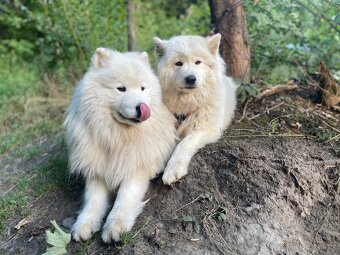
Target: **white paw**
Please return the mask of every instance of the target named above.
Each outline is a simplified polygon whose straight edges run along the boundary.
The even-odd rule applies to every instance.
[[[100,225],[101,224],[92,222],[91,219],[83,219],[80,217],[79,216],[75,224],[73,225],[72,229],[71,233],[72,232],[73,239],[79,242],[81,241],[85,241],[91,238],[93,234],[93,233],[97,232],[100,228]]]
[[[113,242],[111,241],[118,242],[120,239],[121,234],[126,232],[130,231],[131,227],[127,226],[127,224],[122,220],[115,219],[113,220],[108,220],[105,224],[103,228],[102,238],[104,242],[109,243]]]
[[[164,184],[169,185],[179,180],[188,173],[187,168],[183,167],[179,167],[179,164],[175,164],[178,166],[176,167],[172,167],[169,165],[164,171],[164,173],[162,179]]]

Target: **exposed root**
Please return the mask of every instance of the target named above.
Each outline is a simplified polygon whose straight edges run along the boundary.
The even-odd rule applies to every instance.
[[[298,85],[294,84],[286,84],[282,85],[277,85],[270,88],[266,89],[257,96],[255,97],[255,101],[257,101],[261,100],[265,97],[266,97],[285,91],[296,90],[300,87]]]
[[[323,88],[322,93],[322,100],[325,105],[329,107],[333,107],[337,108],[337,106],[340,102],[340,86],[336,80],[333,77],[331,73],[323,61],[321,61],[320,64],[319,68],[320,78],[320,86]]]

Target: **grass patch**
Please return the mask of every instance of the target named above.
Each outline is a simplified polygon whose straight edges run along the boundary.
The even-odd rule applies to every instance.
[[[42,148],[41,149],[38,145],[34,145],[32,146],[24,149],[20,149],[18,150],[13,152],[13,156],[18,158],[25,157],[29,159],[34,159],[36,158],[43,153]]]
[[[91,241],[86,241],[88,242],[83,242],[79,244],[79,246],[74,254],[75,255],[84,255],[89,253],[87,252],[90,247]]]
[[[45,135],[51,135],[56,133],[61,130],[61,120],[56,119],[54,120],[44,120],[40,122],[27,126],[21,129],[20,128],[16,129],[11,132],[7,132],[0,136],[0,154],[13,149],[16,149],[25,145],[33,140]],[[30,151],[32,157],[39,152]]]
[[[66,148],[64,140],[60,141],[60,148],[57,153],[42,165],[35,168],[33,166],[30,172],[30,178],[22,178],[21,175],[14,178],[12,181],[17,183],[14,189],[6,195],[0,199],[0,221],[0,235],[4,228],[5,221],[11,217],[18,214],[24,217],[31,213],[27,210],[27,204],[43,196],[52,189],[57,187],[64,188],[67,182],[68,174]]]
[[[13,97],[0,100],[0,154],[18,149],[35,139],[45,135],[51,135],[60,131],[65,111],[70,101],[70,97],[73,87],[69,82],[67,87],[64,80],[62,86],[57,82],[56,78],[45,76],[43,80],[36,83],[39,85],[31,88],[28,92],[20,94],[19,93]],[[34,151],[33,153],[32,157],[34,157]]]
[[[14,96],[19,96],[24,95],[29,92],[37,89],[38,85],[39,77],[37,72],[31,68],[29,68],[30,64],[24,65],[12,65],[11,67],[7,67],[1,68],[0,75],[0,96],[2,100],[10,98]]]
[[[16,215],[25,217],[30,214],[27,204],[43,196],[52,189],[58,187],[64,187],[67,179],[67,157],[64,142],[59,140],[60,150],[42,164],[37,165],[36,159],[44,152],[42,148],[37,145],[29,146],[26,145],[37,139],[44,136],[53,136],[60,131],[64,113],[70,101],[70,96],[73,89],[74,79],[66,74],[66,70],[61,73],[51,74],[40,77],[37,72],[30,68],[30,63],[21,63],[20,65],[6,66],[0,72],[0,155],[6,153],[11,152],[14,157],[23,157],[23,162],[27,164],[20,168],[25,170],[19,170],[10,174],[10,176],[0,175],[0,178],[4,178],[4,181],[11,184],[12,189],[0,199],[0,235],[3,230],[6,220]],[[3,66],[0,60],[0,67]]]

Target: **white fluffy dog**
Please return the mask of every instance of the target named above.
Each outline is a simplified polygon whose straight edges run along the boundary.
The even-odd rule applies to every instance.
[[[114,190],[119,186],[115,203],[106,220],[103,230],[102,237],[105,242],[118,241],[121,233],[129,231],[133,225],[144,204],[143,199],[150,179],[163,170],[166,163],[174,149],[176,140],[176,131],[174,125],[174,118],[162,102],[160,83],[149,65],[147,53],[121,53],[103,48],[98,48],[92,58],[90,68],[77,86],[64,124],[66,128],[67,141],[69,146],[69,157],[70,171],[84,175],[86,179],[85,198],[84,206],[72,230],[73,238],[78,241],[89,239],[93,233],[101,229],[102,221],[109,207],[109,201]]]
[[[235,93],[236,87],[231,78],[227,77],[225,73],[225,64],[219,53],[219,49],[221,34],[217,34],[207,38],[199,36],[178,36],[166,41],[158,38],[154,38],[155,50],[158,63],[158,74],[161,84],[163,95],[163,99],[167,107],[174,113],[178,120],[178,133],[181,139],[169,161],[163,175],[163,183],[170,184],[178,180],[188,173],[188,166],[193,155],[201,148],[207,144],[217,141],[222,135],[224,130],[229,124],[233,118],[236,105],[236,98]]]

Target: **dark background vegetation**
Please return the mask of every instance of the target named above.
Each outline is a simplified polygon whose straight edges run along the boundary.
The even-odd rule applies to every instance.
[[[120,0],[112,1],[96,1],[92,0],[82,1],[53,1],[41,0],[33,1],[5,0],[0,2],[0,124],[0,153],[27,141],[27,136],[35,136],[56,132],[59,128],[62,117],[60,107],[66,104],[73,87],[86,69],[91,55],[97,47],[109,47],[122,51],[127,50],[127,1]],[[245,6],[247,17],[252,59],[252,77],[264,84],[277,84],[291,78],[305,78],[305,72],[314,72],[322,59],[338,78],[340,75],[339,0],[301,0],[297,1],[285,0],[263,0],[261,1],[246,1]],[[152,40],[154,36],[165,38],[181,34],[190,34],[207,35],[210,30],[210,12],[208,2],[203,0],[183,1],[152,1],[136,0],[135,4],[136,36],[136,49],[150,52],[150,59],[154,61]]]

